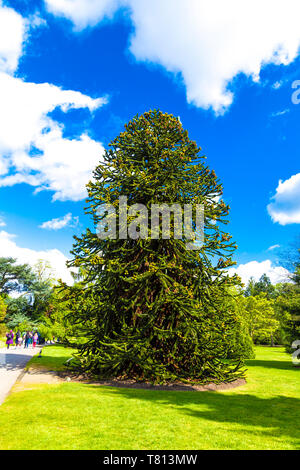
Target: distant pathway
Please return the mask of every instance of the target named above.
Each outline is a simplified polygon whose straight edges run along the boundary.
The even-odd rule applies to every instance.
[[[0,405],[2,404],[10,390],[16,381],[26,365],[32,356],[39,352],[39,349],[28,348],[28,349],[21,348],[15,349],[13,345],[8,351],[6,348],[0,348]]]

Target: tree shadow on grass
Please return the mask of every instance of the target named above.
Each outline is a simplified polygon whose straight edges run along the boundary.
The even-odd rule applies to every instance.
[[[58,356],[48,356],[45,354],[41,356],[36,356],[32,362],[30,364],[31,368],[36,368],[49,369],[49,371],[68,370],[67,357],[63,356],[62,357]]]
[[[245,431],[253,433],[257,432],[265,436],[280,438],[284,437],[288,437],[297,443],[300,449],[300,399],[282,396],[278,396],[270,398],[261,398],[254,395],[246,394],[210,392],[158,391],[136,389],[116,388],[112,389],[110,388],[105,391],[114,396],[124,397],[127,400],[140,400],[165,407],[172,408],[178,412],[200,420],[208,420],[217,423],[235,423],[245,426]],[[87,385],[87,387],[98,387],[95,385]],[[259,449],[259,440],[257,443]]]
[[[237,389],[225,392],[205,391],[201,392],[193,391],[168,391],[121,388],[107,388],[107,393],[130,400],[137,400],[172,408],[178,412],[199,420],[203,427],[203,419],[220,424],[229,423],[243,426],[242,432],[253,433],[263,436],[279,439],[284,437],[289,438],[300,448],[300,398],[280,395],[276,395],[267,397],[259,396],[259,391],[251,393]],[[247,362],[247,367],[262,367],[279,371],[278,376],[274,375],[274,380],[280,380],[280,371],[287,370],[295,372],[292,362],[272,360],[252,360]],[[258,437],[257,445],[259,449],[259,437]],[[284,383],[282,389],[284,394]],[[87,385],[93,387],[97,385]]]
[[[290,361],[286,361],[264,360],[252,359],[254,360],[250,360],[246,361],[246,366],[249,367],[262,367],[270,369],[270,368],[280,370],[285,370],[294,371],[295,367],[292,362],[292,358]]]
[[[72,351],[65,355],[57,354],[59,355],[53,355],[51,352],[49,355],[47,349],[48,345],[42,347],[42,351],[40,355],[35,355],[31,362],[30,366],[34,368],[36,367],[47,368],[50,370],[55,371],[63,369],[66,370],[68,369],[68,363],[72,356]],[[53,352],[53,348],[57,347],[58,351],[60,351],[61,345],[50,345]]]

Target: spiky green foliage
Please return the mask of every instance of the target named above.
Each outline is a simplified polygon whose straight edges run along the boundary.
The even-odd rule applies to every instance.
[[[231,236],[219,227],[227,223],[228,206],[221,200],[222,187],[215,174],[204,164],[204,157],[199,156],[200,148],[191,140],[177,118],[159,111],[150,111],[133,119],[119,136],[111,142],[103,160],[95,170],[93,179],[88,185],[89,195],[87,213],[92,215],[95,228],[103,217],[98,210],[106,203],[113,204],[117,209],[120,196],[128,196],[128,206],[141,202],[150,210],[152,204],[203,204],[205,208],[205,243],[199,251],[186,250],[185,239],[133,239],[100,240],[95,232],[88,229],[75,243],[73,251],[74,259],[71,265],[79,267],[86,276],[68,293],[73,321],[84,326],[87,340],[80,348],[80,359],[82,368],[102,376],[124,377],[161,382],[173,380],[190,381],[201,383],[212,381],[231,381],[243,375],[241,361],[237,357],[231,361],[226,359],[235,333],[237,317],[223,306],[228,286],[237,284],[237,278],[229,278],[226,274],[226,269],[233,264],[231,256],[236,247],[231,240]]]

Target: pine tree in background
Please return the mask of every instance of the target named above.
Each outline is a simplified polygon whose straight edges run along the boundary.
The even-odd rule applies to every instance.
[[[293,265],[292,263],[293,271],[290,277],[291,283],[283,283],[280,294],[276,300],[276,308],[280,318],[281,334],[283,343],[287,352],[292,353],[295,351],[291,344],[300,339],[300,251],[299,247],[300,239],[298,239],[296,255],[293,256]]]
[[[199,383],[231,381],[244,375],[240,358],[227,359],[236,333],[237,317],[225,307],[224,296],[228,295],[228,287],[239,283],[237,276],[230,279],[225,270],[234,264],[231,257],[236,247],[231,241],[231,236],[219,228],[225,224],[229,208],[221,199],[222,187],[215,174],[204,163],[204,157],[199,157],[200,148],[190,139],[177,118],[159,111],[150,111],[133,119],[119,136],[111,142],[103,160],[95,170],[93,179],[88,185],[89,195],[87,213],[91,214],[96,228],[103,216],[98,210],[106,203],[113,204],[117,209],[120,196],[128,196],[128,207],[136,203],[144,203],[150,212],[151,204],[203,204],[205,212],[205,242],[200,250],[187,250],[184,239],[119,239],[118,232],[120,219],[117,211],[117,239],[100,240],[95,232],[87,229],[81,238],[75,237],[72,266],[78,267],[84,275],[68,293],[72,320],[83,328],[86,341],[80,346],[79,359],[82,368],[101,377],[131,378],[159,383],[174,381]]]

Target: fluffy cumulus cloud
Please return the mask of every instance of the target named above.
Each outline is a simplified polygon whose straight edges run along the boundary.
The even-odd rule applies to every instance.
[[[240,264],[238,267],[229,269],[229,274],[231,275],[238,274],[242,279],[246,286],[252,276],[257,282],[264,273],[268,276],[273,284],[281,282],[288,282],[289,272],[285,268],[278,266],[274,266],[270,260],[266,260],[261,262],[256,261],[252,261],[244,264]]]
[[[22,53],[23,42],[26,29],[26,21],[16,12],[13,9],[3,6],[3,2],[0,0],[0,70],[5,71],[10,73],[15,71],[18,65],[19,59]]]
[[[73,218],[72,213],[69,213],[64,216],[60,218],[55,218],[45,222],[40,225],[40,228],[44,229],[53,230],[59,230],[68,226],[75,227],[78,223],[78,217],[74,217]]]
[[[66,17],[74,23],[75,29],[80,30],[88,26],[94,26],[105,17],[112,17],[113,13],[125,2],[121,0],[48,0],[44,0],[49,11],[57,15]]]
[[[71,109],[87,108],[92,113],[107,101],[103,98],[92,98],[77,91],[63,89],[48,83],[39,84],[31,83],[16,77],[19,61],[26,46],[26,40],[31,28],[44,26],[44,20],[36,15],[28,18],[24,18],[0,0],[0,186],[8,186],[23,182],[32,185],[36,191],[47,190],[52,191],[54,199],[65,200],[79,200],[86,196],[85,185],[91,177],[91,173],[101,157],[103,150],[101,143],[95,141],[85,133],[75,139],[64,138],[64,125],[50,117],[49,113],[59,107],[64,113]],[[15,236],[3,230],[0,233],[0,256],[12,256],[20,263],[36,264],[39,259],[50,262],[55,276],[70,284],[74,281],[66,265],[67,258],[61,251],[54,249],[39,251],[19,246],[15,240]],[[68,214],[63,219],[48,221],[48,227],[57,228],[65,224],[75,224],[77,219]],[[0,228],[5,226],[4,220],[0,217]]]
[[[17,263],[27,263],[33,266],[40,260],[44,260],[50,263],[54,275],[57,279],[60,278],[70,285],[74,282],[70,270],[66,266],[67,257],[62,252],[56,249],[51,249],[44,251],[38,251],[21,247],[15,242],[15,235],[7,233],[8,232],[2,230],[0,233],[0,257],[6,257],[10,256],[17,259]]]
[[[130,50],[138,60],[155,62],[174,74],[180,74],[186,87],[188,101],[202,108],[213,108],[216,113],[223,113],[233,101],[233,94],[227,86],[238,73],[243,73],[257,81],[262,67],[267,63],[288,64],[296,58],[300,42],[299,16],[300,12],[300,3],[296,0],[277,0],[261,2],[260,0],[243,1],[237,0],[185,0],[109,0],[45,0],[48,9],[52,12],[70,19],[78,30],[94,25],[102,20],[106,14],[112,14],[120,5],[129,8],[135,30],[131,39]]]
[[[80,200],[86,196],[85,186],[90,179],[92,171],[95,167],[104,151],[102,145],[85,134],[76,139],[68,139],[63,136],[64,126],[47,115],[57,107],[66,112],[72,108],[86,108],[93,111],[103,105],[106,100],[102,98],[94,99],[79,92],[63,89],[47,83],[39,84],[26,82],[4,73],[0,73],[0,167],[0,186],[10,186],[19,183],[26,183],[35,187],[37,191],[44,190],[54,191],[53,200]]]
[[[71,109],[87,108],[91,113],[106,103],[106,98],[93,98],[77,91],[63,89],[48,83],[39,84],[27,82],[15,76],[16,72],[28,31],[30,27],[37,27],[36,17],[27,19],[23,18],[11,8],[4,7],[0,0],[0,156],[0,186],[10,186],[20,183],[26,183],[32,185],[36,191],[47,190],[53,191],[53,200],[70,200],[77,201],[87,196],[85,186],[91,178],[92,171],[99,161],[104,150],[101,144],[91,138],[85,133],[75,139],[64,138],[64,126],[50,117],[49,113],[59,107],[64,113]]]
[[[284,181],[280,180],[275,194],[272,199],[271,203],[267,207],[268,211],[273,221],[278,223],[281,225],[285,225],[295,223],[300,223],[300,173],[294,175],[290,178]]]

